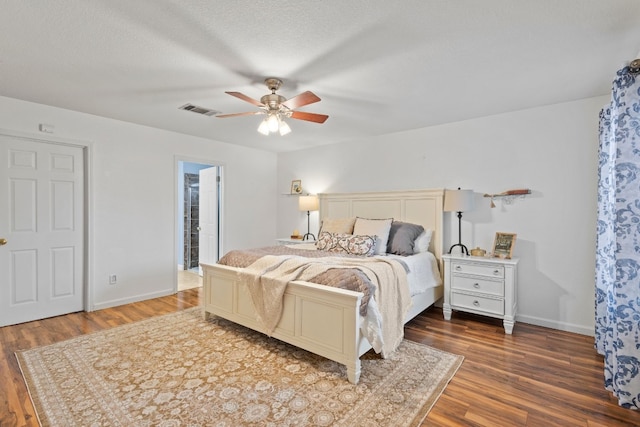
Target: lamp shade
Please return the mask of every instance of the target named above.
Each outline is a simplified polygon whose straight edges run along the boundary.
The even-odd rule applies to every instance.
[[[319,202],[318,197],[313,195],[307,196],[299,196],[299,211],[317,211],[319,208]]]
[[[444,207],[444,211],[449,212],[465,212],[473,210],[474,206],[474,194],[473,190],[464,190],[459,189],[455,190],[446,190],[445,193]]]

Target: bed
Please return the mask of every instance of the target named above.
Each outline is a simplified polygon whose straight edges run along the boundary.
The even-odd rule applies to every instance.
[[[282,298],[282,314],[275,328],[269,335],[285,342],[345,365],[349,382],[357,384],[361,372],[360,356],[371,349],[372,345],[360,329],[366,320],[359,311],[364,293],[296,280],[288,283]],[[319,194],[319,207],[320,221],[333,218],[392,218],[397,221],[421,225],[432,232],[428,250],[433,254],[441,272],[442,226],[443,189],[420,190],[354,193],[331,193]],[[218,316],[266,334],[264,324],[259,321],[247,285],[240,279],[243,269],[219,264],[202,264],[204,296],[203,309],[205,318]],[[433,286],[411,296],[411,305],[403,320],[407,322],[442,297],[443,289],[441,283],[437,286]]]

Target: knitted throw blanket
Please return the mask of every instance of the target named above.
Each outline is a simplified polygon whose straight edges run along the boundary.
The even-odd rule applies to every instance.
[[[367,336],[367,331],[363,331],[372,344],[385,358],[396,349],[403,337],[404,318],[411,305],[405,266],[396,260],[372,257],[358,259],[338,257],[328,257],[313,259],[292,255],[266,255],[238,272],[239,279],[246,284],[250,292],[259,320],[263,325],[268,335],[272,334],[281,318],[283,306],[283,296],[289,281],[308,281],[321,274],[334,269],[355,269],[365,274],[374,290],[375,308],[380,315],[379,329],[375,331],[376,337]]]

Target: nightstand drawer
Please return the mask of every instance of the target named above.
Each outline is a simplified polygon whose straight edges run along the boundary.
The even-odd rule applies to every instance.
[[[487,313],[492,313],[498,315],[504,315],[504,301],[501,299],[496,299],[486,298],[474,295],[463,294],[455,292],[451,292],[452,302],[452,306],[457,307],[486,312]]]
[[[477,292],[494,295],[501,297],[504,297],[504,282],[501,280],[489,280],[477,277],[461,276],[453,275],[451,287],[455,290],[461,290]]]
[[[474,275],[480,275],[489,277],[500,278],[504,278],[504,267],[500,265],[490,265],[476,264],[468,262],[461,263],[459,262],[452,262],[452,272],[456,273],[460,273]]]

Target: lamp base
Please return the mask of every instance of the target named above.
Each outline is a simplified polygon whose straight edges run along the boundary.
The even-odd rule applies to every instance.
[[[467,255],[468,257],[469,253],[467,248],[464,244],[458,243],[451,246],[448,252],[448,254],[451,254],[453,249],[453,248],[458,246],[461,248],[461,252]]]
[[[316,239],[314,235],[310,233],[310,211],[307,211],[307,218],[308,222],[307,227],[307,232],[303,237],[303,241],[310,240],[309,237],[314,239],[312,240],[315,241],[316,241]]]

